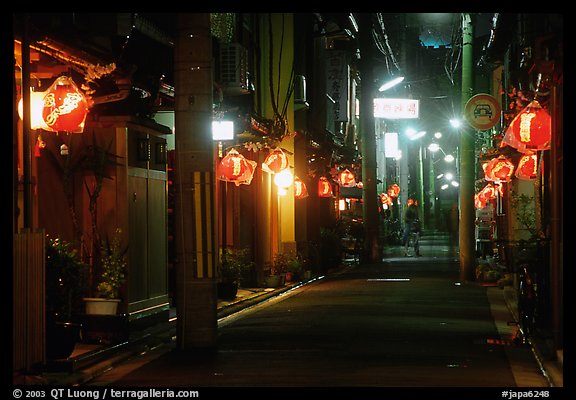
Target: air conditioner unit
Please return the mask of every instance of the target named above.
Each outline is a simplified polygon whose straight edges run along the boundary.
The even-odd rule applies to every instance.
[[[223,90],[225,94],[245,94],[250,93],[249,87],[248,70],[248,50],[238,43],[232,43],[230,44],[223,44],[220,48],[220,82],[223,86]]]

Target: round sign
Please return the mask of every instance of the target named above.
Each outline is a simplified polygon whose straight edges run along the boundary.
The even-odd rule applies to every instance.
[[[465,106],[464,115],[465,118],[471,126],[479,130],[487,130],[493,127],[500,119],[501,108],[497,100],[493,96],[486,94],[477,94],[469,99]]]

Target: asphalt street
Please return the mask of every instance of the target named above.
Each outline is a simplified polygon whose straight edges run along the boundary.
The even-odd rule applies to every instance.
[[[392,256],[375,265],[352,266],[337,275],[324,278],[220,320],[217,352],[208,354],[178,351],[173,344],[160,346],[127,361],[87,383],[95,386],[175,388],[219,388],[223,387],[266,388],[276,387],[309,388],[488,388],[548,387],[530,348],[512,343],[513,328],[507,323],[510,319],[503,304],[499,304],[501,297],[491,293],[502,289],[459,281],[458,261],[445,250],[427,251],[425,244],[422,249],[423,257]]]

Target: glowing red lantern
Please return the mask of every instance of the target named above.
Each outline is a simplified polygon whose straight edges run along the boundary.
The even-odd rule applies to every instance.
[[[389,185],[387,192],[389,197],[394,198],[398,197],[399,193],[400,193],[400,189],[399,185],[395,183],[396,184]]]
[[[503,194],[502,185],[494,185],[489,183],[481,190],[475,195],[474,200],[476,208],[484,208],[490,200],[496,198],[497,192],[501,197]]]
[[[63,131],[78,133],[83,132],[84,125],[88,110],[88,105],[84,96],[79,90],[72,79],[65,76],[58,77],[45,93],[43,100],[44,104],[42,112],[42,116],[46,125],[50,131],[58,132]]]
[[[318,196],[321,197],[332,197],[333,195],[332,186],[331,184],[326,177],[320,177],[318,183]]]
[[[271,151],[268,155],[262,165],[262,169],[267,172],[272,173],[278,173],[284,169],[288,168],[289,164],[288,158],[284,152],[278,147]]]
[[[511,146],[524,153],[526,149],[533,150],[546,150],[550,149],[551,133],[551,118],[547,111],[541,107],[538,101],[534,100],[512,120],[506,131],[502,142]]]
[[[345,187],[355,187],[356,185],[355,177],[353,173],[347,169],[346,169],[340,173],[339,178],[340,186]]]
[[[295,198],[300,199],[302,199],[308,197],[308,195],[307,188],[305,184],[300,178],[296,177],[295,176],[294,183],[294,194]]]
[[[381,193],[380,196],[381,203],[384,205],[390,206],[393,205],[393,201],[391,197],[387,194],[385,193]]]
[[[527,180],[532,180],[536,178],[537,174],[537,154],[525,154],[519,159],[518,165],[516,169],[515,176],[520,179]]]
[[[407,202],[407,206],[409,207],[413,205],[416,206],[418,206],[418,201],[416,199],[408,198]]]
[[[508,159],[502,155],[498,157],[491,159],[485,167],[484,169],[485,175],[485,179],[489,181],[500,182],[509,182],[511,178],[514,171],[514,166],[512,162]]]
[[[233,182],[238,186],[241,184],[250,184],[257,164],[255,161],[249,160],[232,148],[225,157],[221,161],[218,168],[218,179],[229,182]]]

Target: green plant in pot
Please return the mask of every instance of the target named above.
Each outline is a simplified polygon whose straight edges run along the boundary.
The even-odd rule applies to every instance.
[[[117,307],[120,302],[120,290],[126,281],[127,267],[127,262],[125,256],[128,248],[122,248],[121,244],[122,230],[117,227],[111,240],[107,239],[102,241],[100,247],[99,272],[96,289],[96,298],[85,298],[87,314],[112,315],[116,314]]]
[[[277,273],[284,274],[286,282],[290,282],[300,278],[303,271],[303,267],[301,259],[297,253],[291,252],[285,253],[275,253],[273,263]]]
[[[52,359],[68,358],[73,351],[77,341],[79,340],[81,324],[79,322],[79,317],[82,312],[82,297],[86,288],[86,281],[88,266],[81,261],[77,251],[71,243],[57,237],[58,238],[47,238],[46,245],[45,275],[46,281],[46,330],[47,358]]]
[[[218,297],[227,300],[231,300],[236,297],[238,289],[243,283],[247,281],[252,270],[254,263],[251,259],[249,249],[245,248],[239,249],[222,249],[221,255],[220,272],[220,282],[218,282]]]

